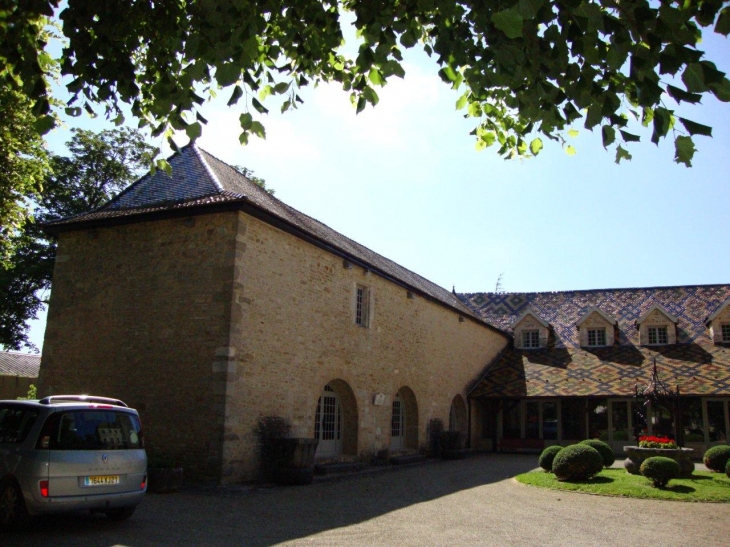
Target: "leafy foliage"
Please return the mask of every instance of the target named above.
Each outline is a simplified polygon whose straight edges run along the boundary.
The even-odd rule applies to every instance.
[[[539,457],[538,463],[541,468],[548,472],[552,471],[552,468],[555,456],[562,450],[562,447],[558,445],[553,445],[548,447],[543,450]]]
[[[34,384],[30,384],[29,387],[27,394],[25,397],[18,397],[17,400],[35,400],[38,398],[37,395],[37,388]]]
[[[609,467],[613,464],[615,460],[615,456],[612,448],[606,443],[600,440],[596,439],[588,439],[583,441],[579,444],[584,444],[592,447],[598,451],[601,456],[603,460],[603,464],[605,467]]]
[[[725,471],[726,465],[730,460],[730,445],[717,445],[710,448],[704,453],[703,462],[708,469],[712,471],[721,473]]]
[[[155,150],[147,144],[139,132],[127,128],[97,132],[74,130],[72,139],[67,143],[71,157],[55,156],[50,158],[51,171],[46,177],[38,197],[33,215],[12,237],[13,253],[4,267],[0,267],[0,343],[8,348],[32,347],[27,338],[29,323],[43,307],[45,293],[50,289],[57,241],[43,232],[41,225],[50,220],[80,213],[99,207],[132,182],[151,160]]]
[[[676,160],[689,166],[694,154],[693,135],[709,135],[710,128],[686,119],[678,120],[667,101],[697,104],[707,95],[730,101],[730,81],[699,48],[703,27],[725,36],[730,32],[728,0],[683,1],[615,0],[481,0],[473,3],[450,0],[233,0],[174,2],[114,0],[76,0],[66,5],[59,15],[66,40],[61,62],[72,99],[67,110],[72,115],[104,105],[108,117],[122,121],[121,103],[129,104],[134,116],[171,140],[174,130],[185,131],[192,141],[200,136],[205,121],[200,106],[222,88],[231,106],[243,101],[240,140],[245,143],[252,134],[265,138],[265,129],[257,117],[269,111],[264,103],[269,96],[280,96],[283,111],[298,106],[300,88],[321,82],[337,82],[348,92],[357,111],[378,103],[377,87],[385,85],[390,77],[404,77],[403,50],[419,46],[438,61],[440,77],[450,86],[463,92],[456,106],[478,122],[474,132],[479,148],[495,145],[504,157],[537,155],[543,147],[541,136],[562,142],[569,154],[576,152],[563,138],[578,123],[591,130],[600,128],[605,147],[616,147],[616,162],[631,157],[625,146],[641,137],[628,130],[632,117],[655,144],[670,134],[675,138]],[[62,5],[60,0],[35,0],[10,7],[0,22],[1,82],[31,98],[38,116],[47,116],[49,108],[48,67],[43,21]],[[352,14],[360,46],[354,59],[342,55],[344,13]]]
[[[652,481],[652,485],[657,488],[664,488],[670,480],[678,477],[680,473],[680,466],[676,461],[670,458],[658,456],[648,458],[642,462],[640,469],[641,474]]]
[[[255,175],[254,171],[244,166],[234,165],[233,168],[249,180],[266,191],[268,194],[273,195],[275,194],[275,190],[271,188],[267,187],[265,179],[262,178]]]
[[[555,457],[553,461],[552,470],[556,477],[560,481],[566,481],[587,480],[600,472],[603,468],[603,460],[599,452],[590,446],[582,444],[577,444],[563,448]]]

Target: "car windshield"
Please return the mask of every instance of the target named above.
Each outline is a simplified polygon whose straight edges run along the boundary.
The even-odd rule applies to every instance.
[[[42,447],[54,450],[116,450],[141,448],[140,424],[136,416],[126,412],[109,411],[93,409],[68,411],[52,415],[46,425],[41,440]]]

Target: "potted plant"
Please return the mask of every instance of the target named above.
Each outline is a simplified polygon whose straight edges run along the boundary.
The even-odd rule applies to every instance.
[[[665,457],[673,459],[679,464],[680,470],[680,477],[690,477],[694,471],[695,466],[691,459],[694,450],[690,448],[679,448],[674,440],[667,437],[647,436],[640,436],[638,446],[625,446],[624,449],[628,456],[623,465],[629,473],[637,475],[641,473],[641,464],[647,459],[651,457]]]
[[[466,439],[463,433],[458,431],[443,431],[440,435],[441,456],[445,459],[461,459],[467,457],[470,451],[467,447],[465,449]]]
[[[165,457],[150,457],[148,460],[148,480],[147,491],[153,493],[169,493],[176,492],[181,486],[183,479],[183,468],[175,463],[172,459]]]

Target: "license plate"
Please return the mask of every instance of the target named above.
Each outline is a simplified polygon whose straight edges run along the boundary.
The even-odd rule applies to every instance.
[[[112,476],[88,476],[84,477],[84,486],[95,486],[114,485],[119,484],[121,478],[117,475]]]

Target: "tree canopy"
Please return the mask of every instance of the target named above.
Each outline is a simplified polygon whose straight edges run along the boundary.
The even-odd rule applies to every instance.
[[[35,319],[44,305],[44,296],[51,286],[56,247],[56,240],[44,233],[41,226],[44,222],[88,211],[101,206],[136,179],[146,168],[154,154],[154,149],[146,143],[139,132],[128,129],[115,129],[98,133],[75,129],[67,145],[71,156],[52,155],[49,161],[50,169],[38,194],[33,212],[21,228],[14,231],[11,240],[12,253],[0,271],[0,345],[16,350],[23,346],[32,347],[27,338],[30,320]]]
[[[703,29],[726,36],[730,31],[729,0],[151,0],[71,0],[58,15],[66,42],[60,61],[66,87],[72,96],[66,112],[73,114],[104,108],[108,117],[122,121],[121,104],[130,104],[132,115],[152,128],[153,135],[171,138],[175,130],[184,130],[193,141],[201,134],[205,120],[200,106],[222,88],[231,106],[240,103],[241,142],[246,142],[251,134],[266,136],[260,116],[267,112],[267,96],[282,96],[284,110],[298,106],[300,88],[321,82],[340,82],[358,111],[378,102],[377,88],[390,78],[403,76],[402,55],[407,48],[420,47],[436,59],[442,80],[462,93],[456,105],[476,121],[475,135],[478,147],[498,146],[498,153],[506,157],[535,155],[544,147],[541,137],[561,141],[578,124],[601,131],[604,146],[615,148],[617,161],[632,157],[624,146],[646,135],[655,143],[668,136],[674,137],[676,161],[690,165],[694,151],[693,135],[711,135],[711,128],[674,114],[673,104],[697,103],[710,94],[725,102],[730,101],[730,81],[700,49]],[[53,16],[61,0],[7,0],[0,14],[0,79],[33,100],[40,130],[52,127],[44,18]],[[343,53],[343,13],[352,13],[359,43],[357,56],[349,59]]]

